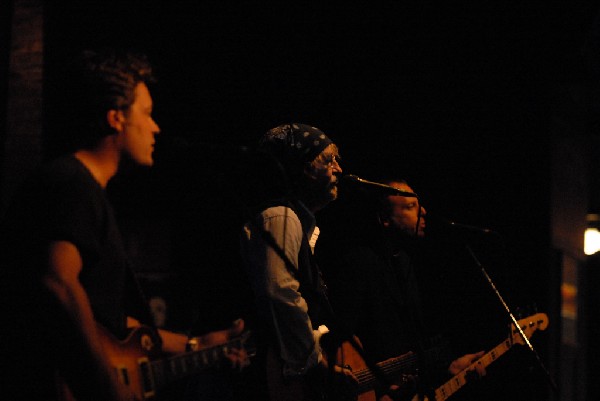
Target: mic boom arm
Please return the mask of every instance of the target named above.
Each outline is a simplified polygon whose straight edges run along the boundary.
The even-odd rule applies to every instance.
[[[393,195],[418,198],[417,194],[412,192],[404,191],[398,189],[389,185],[384,184],[365,180],[355,175],[348,174],[350,175],[345,175],[342,179],[345,181],[354,183],[362,185],[366,187],[370,187],[373,189],[377,189],[382,191],[388,195]]]

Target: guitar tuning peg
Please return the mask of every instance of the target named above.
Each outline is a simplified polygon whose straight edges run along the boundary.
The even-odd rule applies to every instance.
[[[519,307],[517,307],[514,312],[513,314],[517,320],[520,320],[527,315],[523,308]]]
[[[538,313],[538,309],[537,304],[533,303],[524,307],[517,307],[515,310],[514,315],[517,320],[520,320],[528,316],[534,315],[534,314]]]

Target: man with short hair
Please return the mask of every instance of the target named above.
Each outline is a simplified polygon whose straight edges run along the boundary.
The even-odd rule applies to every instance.
[[[152,116],[153,104],[148,85],[152,80],[151,67],[144,56],[107,50],[102,52],[85,52],[70,66],[65,89],[69,106],[65,108],[65,123],[70,151],[45,165],[27,181],[10,208],[2,225],[0,278],[3,312],[10,317],[10,330],[3,330],[1,355],[5,364],[0,397],[9,400],[51,400],[63,398],[65,391],[82,400],[133,400],[133,394],[117,380],[116,367],[112,366],[101,340],[100,324],[116,339],[123,339],[131,327],[152,323],[148,307],[129,264],[113,211],[105,191],[108,184],[125,162],[140,166],[152,166],[155,135],[161,131]],[[163,352],[184,352],[189,339],[184,335],[159,329]],[[219,333],[219,341],[225,341],[230,334],[236,335],[244,328],[241,322],[233,331]],[[150,346],[149,337],[141,345]],[[61,377],[59,386],[53,381]]]
[[[346,333],[356,335],[360,341],[366,355],[373,364],[411,353],[418,355],[412,366],[407,362],[394,365],[404,369],[391,369],[386,372],[388,381],[377,382],[372,388],[380,401],[391,400],[404,400],[413,393],[430,389],[439,379],[459,372],[483,355],[483,351],[458,357],[444,344],[436,338],[438,327],[424,317],[414,258],[419,240],[425,236],[427,212],[417,197],[389,195],[374,192],[358,194],[356,204],[348,205],[341,217],[346,223],[334,219],[333,223],[338,225],[336,244],[327,243],[327,249],[319,249],[320,260],[327,261],[327,269],[323,271],[330,287],[330,298]],[[381,179],[380,182],[406,193],[415,193],[405,180],[399,179]],[[406,374],[414,375],[419,372],[419,384]],[[479,375],[486,374],[482,367],[477,367]]]

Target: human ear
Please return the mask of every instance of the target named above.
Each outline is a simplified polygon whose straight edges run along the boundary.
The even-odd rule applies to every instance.
[[[122,111],[113,109],[107,112],[106,117],[108,125],[116,131],[119,132],[123,131],[125,123],[125,117]]]
[[[391,223],[391,219],[389,217],[382,213],[378,213],[378,219],[383,227],[386,228],[390,227]]]
[[[313,166],[311,164],[307,164],[304,168],[304,175],[312,179],[316,179],[317,177],[314,170]]]

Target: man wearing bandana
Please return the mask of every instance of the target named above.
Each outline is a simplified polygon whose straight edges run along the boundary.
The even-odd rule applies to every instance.
[[[267,200],[258,207],[244,227],[241,243],[241,251],[256,299],[257,312],[262,332],[263,346],[266,356],[267,384],[271,399],[314,399],[307,389],[311,377],[323,377],[327,374],[326,365],[319,342],[321,335],[327,331],[325,325],[331,317],[320,272],[313,258],[313,253],[319,230],[316,226],[315,213],[337,198],[338,176],[342,173],[337,146],[319,129],[303,124],[292,123],[278,126],[268,131],[260,141],[259,149],[274,160],[277,167],[273,173],[284,172],[286,190],[272,192]],[[274,174],[265,178],[269,181],[276,181]]]

